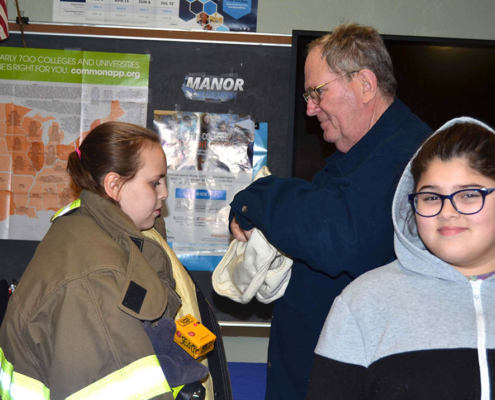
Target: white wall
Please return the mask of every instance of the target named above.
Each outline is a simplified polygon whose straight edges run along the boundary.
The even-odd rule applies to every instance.
[[[328,31],[341,22],[355,22],[374,26],[381,33],[385,34],[431,36],[495,40],[495,0],[302,0],[258,0],[258,33],[291,34],[292,30],[309,30]],[[21,9],[32,22],[51,22],[53,0],[18,0]],[[7,0],[8,12],[11,20],[16,18],[15,0]]]
[[[53,20],[52,16],[53,10],[53,0],[18,0],[20,12],[24,12],[24,17],[29,17],[29,22],[52,22]],[[9,20],[13,21],[17,16],[17,11],[15,3],[15,0],[7,0],[7,9]]]
[[[361,24],[374,26],[380,33],[387,34],[448,37],[482,39],[495,39],[495,0],[335,0],[259,0],[258,21],[258,30],[262,32],[290,34],[292,29],[305,30],[329,31],[336,25],[343,22],[357,22]]]

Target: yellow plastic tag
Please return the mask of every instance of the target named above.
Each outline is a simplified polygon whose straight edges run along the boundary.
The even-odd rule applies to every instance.
[[[199,358],[213,349],[216,336],[210,331],[199,321],[190,314],[188,314],[183,317],[175,321],[177,329],[173,340],[178,344],[195,359]]]

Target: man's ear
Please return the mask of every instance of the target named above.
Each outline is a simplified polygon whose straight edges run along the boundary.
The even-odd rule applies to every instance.
[[[371,70],[367,69],[363,69],[358,72],[358,78],[361,84],[361,91],[362,99],[364,103],[368,103],[375,98],[378,92],[377,79],[375,74]]]
[[[109,172],[105,177],[103,182],[105,191],[108,196],[116,202],[120,201],[120,193],[122,178],[119,174],[114,172]]]

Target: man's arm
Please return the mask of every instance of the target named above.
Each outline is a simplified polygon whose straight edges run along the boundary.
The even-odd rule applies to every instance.
[[[313,268],[335,276],[343,272],[356,276],[369,269],[387,263],[393,253],[393,230],[391,218],[391,204],[396,185],[406,161],[396,160],[386,157],[374,157],[363,164],[360,168],[344,178],[331,178],[322,189],[311,183],[300,179],[269,177],[258,180],[236,196],[231,204],[232,212],[241,230],[247,231],[255,227],[261,230],[267,239],[276,247],[293,258],[305,261]]]

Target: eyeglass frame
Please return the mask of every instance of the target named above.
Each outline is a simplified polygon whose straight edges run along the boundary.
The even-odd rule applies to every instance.
[[[336,78],[332,80],[322,84],[316,87],[309,87],[306,92],[302,94],[305,101],[306,101],[307,104],[310,98],[311,99],[315,105],[319,105],[321,102],[321,88],[345,76],[358,72],[362,71],[360,70],[356,70],[341,75]],[[318,103],[312,98],[310,94],[309,93],[311,89],[316,95],[318,99]]]
[[[440,214],[443,209],[444,203],[446,199],[450,200],[453,207],[459,214],[466,215],[473,215],[479,213],[483,209],[485,202],[486,196],[494,192],[495,188],[488,189],[486,188],[474,188],[472,189],[464,189],[454,192],[449,195],[443,195],[433,192],[420,192],[408,194],[408,201],[410,202],[414,212],[423,217],[428,218],[434,217]],[[479,210],[475,212],[471,213],[466,213],[459,211],[453,200],[454,196],[459,193],[465,191],[473,191],[481,193],[482,197],[482,204]],[[440,209],[436,214],[429,216],[424,215],[418,212],[414,203],[414,198],[420,194],[431,194],[439,197],[442,201]]]

